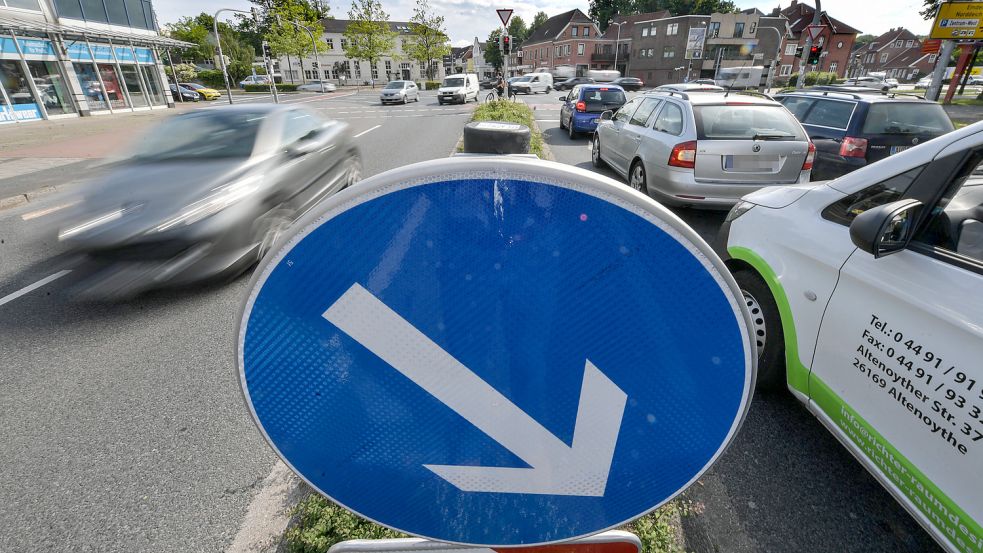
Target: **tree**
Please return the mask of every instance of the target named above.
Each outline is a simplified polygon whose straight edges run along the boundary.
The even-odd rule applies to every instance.
[[[444,17],[433,13],[427,0],[417,0],[413,16],[410,20],[411,39],[404,46],[409,58],[423,64],[426,68],[426,74],[427,80],[434,80],[435,63],[442,61],[443,57],[450,54],[449,38],[444,29]]]
[[[943,0],[923,0],[923,9],[918,13],[926,20],[933,20],[936,16],[940,6]]]
[[[501,33],[501,29],[495,29],[489,34],[483,54],[485,62],[490,64],[494,67],[496,71],[500,71],[504,64],[503,56],[498,44]]]
[[[174,38],[195,44],[193,47],[178,51],[174,57],[181,63],[209,60],[214,60],[217,53],[216,43],[213,34],[214,17],[204,12],[194,17],[184,17],[167,27],[169,35]],[[225,22],[219,21],[218,28],[222,43],[223,53],[228,59],[227,72],[231,80],[238,80],[251,73],[251,66],[256,52],[250,44],[241,37],[236,28]]]
[[[598,25],[602,33],[606,30],[615,15],[635,13],[632,0],[590,0],[589,5],[589,15]]]
[[[674,16],[693,15],[708,15],[714,13],[733,13],[739,11],[734,1],[730,0],[637,0],[631,4],[630,9],[619,13],[625,15],[667,10]]]
[[[322,38],[324,32],[318,17],[318,13],[310,9],[309,5],[301,0],[279,0],[269,13],[268,17],[271,23],[265,37],[275,55],[294,56],[300,59],[302,77],[304,73],[304,66],[303,59],[314,52],[315,42],[318,52],[325,52],[327,47]],[[311,29],[311,33],[297,25]],[[313,43],[311,39],[312,33],[314,38]]]
[[[529,32],[524,20],[520,16],[516,15],[510,19],[507,29],[510,36],[512,36],[514,41],[521,43],[528,36]]]
[[[348,44],[343,48],[347,57],[356,60],[364,60],[369,62],[371,68],[375,68],[381,58],[391,55],[395,47],[396,33],[390,28],[389,16],[383,9],[380,0],[353,0],[351,9],[348,13],[350,22],[344,34]]]
[[[538,11],[535,15],[533,19],[528,28],[528,32],[527,37],[532,34],[535,30],[544,24],[549,18],[547,14],[542,11]]]
[[[865,46],[870,43],[874,41],[877,37],[873,35],[869,34],[862,34],[857,36],[855,40],[855,48],[859,48]]]

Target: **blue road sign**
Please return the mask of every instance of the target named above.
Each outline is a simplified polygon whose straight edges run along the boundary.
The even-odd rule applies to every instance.
[[[322,210],[297,224],[297,234],[260,264],[241,316],[238,361],[246,400],[261,431],[281,458],[321,493],[362,516],[409,533],[441,541],[490,546],[543,544],[572,539],[615,527],[653,509],[682,491],[710,466],[734,436],[750,401],[754,355],[747,335],[748,321],[737,287],[719,259],[691,229],[655,202],[609,179],[571,167],[534,160],[495,158],[456,158],[419,164],[374,177],[328,200]]]

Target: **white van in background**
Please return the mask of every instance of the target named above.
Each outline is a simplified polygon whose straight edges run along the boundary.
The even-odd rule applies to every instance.
[[[611,82],[621,77],[620,72],[615,70],[589,70],[586,75],[598,83]]]
[[[477,74],[472,73],[466,74],[455,74],[446,76],[438,90],[438,104],[442,105],[445,103],[465,103],[471,100],[478,101],[479,87],[479,82]]]
[[[511,84],[511,87],[515,93],[533,94],[541,92],[546,93],[550,92],[553,87],[553,75],[549,73],[544,72],[540,73],[531,73],[524,75],[519,79]]]

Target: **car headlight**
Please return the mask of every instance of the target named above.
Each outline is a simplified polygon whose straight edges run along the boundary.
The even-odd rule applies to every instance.
[[[755,204],[748,202],[742,200],[735,204],[725,217],[724,223],[732,222],[753,208]]]
[[[257,189],[261,179],[260,175],[251,175],[227,185],[214,189],[213,193],[202,199],[187,206],[176,215],[155,227],[151,232],[163,232],[180,225],[189,225],[215,214],[250,195]]]

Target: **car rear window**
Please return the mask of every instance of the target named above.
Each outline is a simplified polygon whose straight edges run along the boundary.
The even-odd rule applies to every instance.
[[[586,89],[582,91],[581,98],[589,105],[615,105],[619,106],[624,104],[627,100],[623,91],[616,89]]]
[[[953,130],[953,125],[941,106],[933,103],[895,102],[882,102],[871,105],[862,130],[863,134],[921,134],[926,133],[943,134]]]
[[[820,126],[845,130],[848,126],[856,105],[856,103],[843,101],[831,100],[817,100],[814,106],[802,121],[805,124]]]
[[[792,114],[780,105],[754,104],[727,104],[725,105],[702,105],[694,106],[698,140],[751,140],[756,138],[774,140],[809,140]]]

